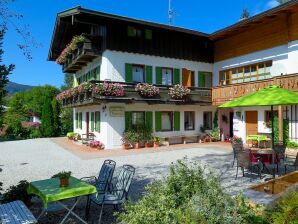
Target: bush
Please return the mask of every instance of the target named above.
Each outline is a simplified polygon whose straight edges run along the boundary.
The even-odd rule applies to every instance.
[[[288,141],[287,143],[287,147],[293,149],[298,149],[298,143],[297,143],[293,141]]]
[[[9,123],[7,128],[6,131],[6,137],[8,137],[10,139],[21,139],[27,137],[28,133],[27,129],[22,127],[22,125],[21,121],[17,120],[14,120]]]
[[[298,192],[291,192],[278,199],[271,209],[270,207],[267,211],[266,216],[268,223],[277,224],[298,224]]]
[[[184,223],[199,223],[222,224],[226,223],[230,224],[247,223],[254,217],[253,210],[248,207],[241,196],[235,199],[225,193],[220,185],[219,179],[212,173],[206,174],[207,169],[203,169],[201,165],[194,163],[188,166],[185,161],[179,161],[175,164],[172,164],[170,168],[170,175],[163,180],[154,182],[147,186],[147,194],[136,203],[129,202],[124,205],[124,212],[118,215],[119,220],[128,224],[145,224],[150,223],[161,224]]]
[[[42,124],[41,122],[42,132],[44,137],[51,137],[55,135],[54,131],[53,122],[53,112],[51,100],[47,98],[44,103],[43,105],[42,114]]]
[[[27,128],[27,129],[29,133],[28,132],[28,137],[31,139],[38,138],[42,137],[42,135],[39,128],[34,127],[31,127]]]
[[[20,200],[26,203],[30,200],[32,196],[27,193],[27,189],[29,184],[27,181],[23,180],[16,185],[8,187],[10,188],[3,194],[3,202],[6,203],[11,202],[16,200]]]

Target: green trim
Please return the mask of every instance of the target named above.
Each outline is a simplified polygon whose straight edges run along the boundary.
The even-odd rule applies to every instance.
[[[133,79],[132,64],[130,64],[126,63],[125,66],[125,81],[128,82],[132,82],[133,80]]]
[[[160,67],[156,67],[156,84],[157,84],[161,85],[162,83],[162,68]]]
[[[100,112],[98,111],[96,112],[95,113],[95,130],[96,132],[100,132]]]
[[[174,131],[180,131],[180,112],[176,111],[174,113]]]
[[[151,111],[146,111],[145,114],[146,123],[146,127],[147,127],[152,130],[153,130],[153,112]]]
[[[198,75],[198,87],[206,87],[206,80],[205,73],[204,72],[200,72],[199,70]]]
[[[146,66],[146,83],[151,84],[152,84],[153,80],[152,82],[152,66]]]
[[[82,129],[82,119],[83,115],[81,111],[79,114],[79,129]]]
[[[174,85],[179,84],[180,84],[180,69],[174,69],[174,78],[173,83]]]
[[[132,123],[132,112],[128,111],[125,111],[125,130],[127,130],[131,129]]]
[[[91,132],[95,131],[94,130],[94,114],[95,116],[94,112],[91,112]]]
[[[79,123],[78,124],[79,115],[77,111],[75,114],[75,128],[78,129]]]
[[[155,114],[155,128],[156,132],[160,132],[162,129],[162,113],[158,111],[156,111]]]
[[[100,67],[99,65],[96,69],[96,80],[98,80],[99,82],[100,78]]]

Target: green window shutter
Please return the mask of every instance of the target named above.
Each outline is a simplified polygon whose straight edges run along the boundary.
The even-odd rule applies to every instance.
[[[131,128],[132,124],[132,112],[126,111],[125,114],[125,130],[129,130]]]
[[[174,69],[174,77],[173,84],[180,84],[180,69]]]
[[[82,129],[82,112],[80,112],[79,115],[79,128]]]
[[[146,66],[146,83],[151,84],[152,84],[152,66]]]
[[[203,72],[199,72],[198,75],[198,85],[199,83],[198,87],[205,87],[206,86],[205,73]]]
[[[174,131],[180,131],[180,112],[176,112],[178,111],[174,112]]]
[[[98,111],[96,112],[95,113],[95,130],[96,132],[100,132],[100,112]]]
[[[78,126],[78,112],[76,112],[75,115],[75,127],[77,130]]]
[[[98,80],[99,82],[100,78],[100,67],[99,65],[96,69],[96,80]]]
[[[162,127],[162,119],[161,114],[162,116],[161,112],[155,112],[155,128],[156,132],[157,132],[161,131]]]
[[[132,64],[130,64],[126,63],[125,66],[125,81],[128,82],[132,82],[133,80],[132,68]]]
[[[151,111],[147,111],[145,115],[146,119],[146,127],[150,128],[152,131],[153,127],[153,112]]]
[[[160,67],[156,67],[156,84],[157,84],[161,85],[162,83],[162,68]]]
[[[95,131],[94,130],[94,112],[91,112],[91,132]]]

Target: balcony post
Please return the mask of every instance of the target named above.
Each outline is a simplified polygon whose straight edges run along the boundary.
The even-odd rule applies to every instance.
[[[278,106],[278,116],[279,132],[279,142],[283,142],[283,106],[279,105],[281,106]]]

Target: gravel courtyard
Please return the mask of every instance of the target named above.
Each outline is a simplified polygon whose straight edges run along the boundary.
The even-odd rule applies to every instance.
[[[101,165],[106,158],[89,158],[91,159],[82,158],[70,152],[54,142],[52,139],[34,139],[21,141],[3,142],[0,143],[0,166],[3,170],[0,174],[0,181],[4,183],[4,189],[24,179],[31,181],[49,178],[54,174],[62,170],[72,171],[72,175],[78,178],[86,176],[97,175]],[[199,147],[173,150],[169,151],[157,151],[153,153],[149,153],[130,155],[123,155],[119,156],[115,155],[109,158],[117,161],[117,168],[124,164],[130,164],[136,167],[136,172],[134,180],[131,190],[131,196],[134,200],[141,196],[144,191],[144,187],[154,179],[161,178],[167,174],[169,165],[173,162],[186,156],[189,159],[195,161],[201,161],[210,165],[220,176],[223,185],[227,191],[233,194],[239,192],[246,187],[262,181],[256,177],[251,180],[247,177],[242,178],[241,173],[236,181],[235,176],[236,168],[231,167],[233,159],[232,150],[218,146],[212,146],[204,147],[203,143]],[[110,210],[106,208],[103,217],[103,223],[115,223],[114,217],[113,219]],[[51,221],[41,220],[42,223],[54,223]],[[78,209],[84,210],[83,202]],[[67,223],[77,223],[74,220]],[[98,213],[94,207],[94,213]],[[37,211],[32,211],[36,215]]]

